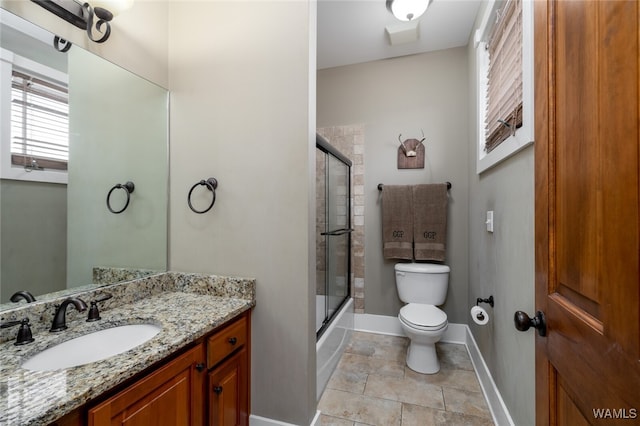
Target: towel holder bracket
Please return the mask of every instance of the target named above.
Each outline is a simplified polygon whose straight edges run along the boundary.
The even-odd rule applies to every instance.
[[[377,186],[378,190],[381,191],[383,190],[384,185],[381,183],[380,182]],[[449,190],[453,187],[452,186],[451,182],[447,181],[446,183],[448,191]]]

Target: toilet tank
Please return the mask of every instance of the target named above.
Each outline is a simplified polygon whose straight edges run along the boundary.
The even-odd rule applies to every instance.
[[[445,302],[448,286],[448,280],[450,269],[447,265],[424,263],[399,263],[395,265],[395,276],[398,293],[400,300],[406,303],[418,303],[436,305],[441,305]]]

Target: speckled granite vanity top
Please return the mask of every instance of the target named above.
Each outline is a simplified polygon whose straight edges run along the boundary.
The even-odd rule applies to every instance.
[[[86,312],[78,315],[72,307],[68,309],[67,330],[56,334],[48,332],[56,300],[32,307],[27,305],[8,313],[2,312],[2,321],[30,317],[35,342],[22,346],[13,345],[17,328],[9,329],[12,340],[7,341],[7,330],[2,330],[0,349],[0,425],[19,425],[46,424],[59,418],[196,340],[255,305],[255,280],[175,273],[171,272],[129,282],[100,287],[88,292],[76,295],[88,303],[100,294],[109,293],[115,297],[105,302],[101,311],[102,321],[86,322]],[[161,332],[150,340],[133,349],[101,361],[57,371],[42,372],[26,370],[20,366],[29,357],[55,344],[95,331],[120,325],[152,323],[162,326]]]

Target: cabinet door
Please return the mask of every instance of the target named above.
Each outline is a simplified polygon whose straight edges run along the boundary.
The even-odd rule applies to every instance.
[[[209,396],[210,420],[209,424],[212,426],[244,426],[248,425],[248,380],[247,357],[247,351],[244,347],[218,367],[209,373]]]
[[[199,425],[203,424],[203,415],[204,373],[200,372],[204,366],[205,355],[203,345],[198,345],[131,386],[88,411],[89,426],[123,425],[130,426],[146,426],[150,425],[161,426]]]

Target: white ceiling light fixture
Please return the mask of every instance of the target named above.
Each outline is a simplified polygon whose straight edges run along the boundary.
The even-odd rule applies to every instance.
[[[424,14],[432,0],[386,0],[386,8],[398,19],[402,21],[411,21],[419,18]]]

